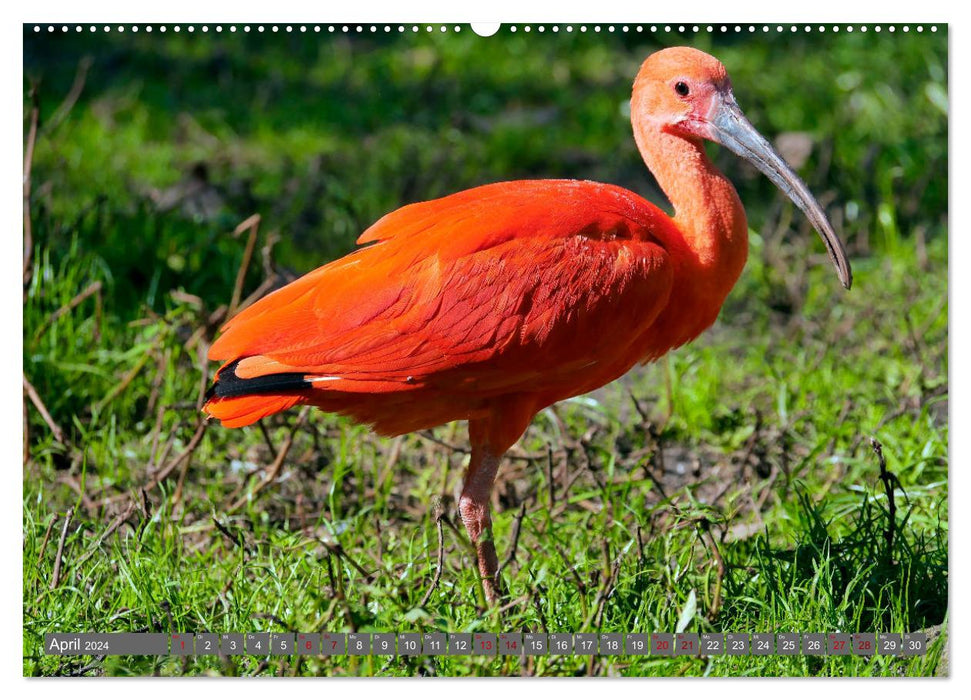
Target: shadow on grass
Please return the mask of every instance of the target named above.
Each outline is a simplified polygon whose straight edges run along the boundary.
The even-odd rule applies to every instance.
[[[806,619],[829,622],[830,631],[868,632],[877,631],[911,632],[941,623],[946,617],[948,591],[947,534],[939,521],[931,538],[906,526],[913,510],[910,506],[899,520],[892,544],[885,536],[890,519],[887,509],[869,494],[865,494],[849,528],[841,527],[838,518],[826,518],[823,504],[814,502],[805,492],[799,492],[797,543],[791,548],[778,547],[761,535],[755,542],[756,568],[732,566],[726,580],[726,600],[740,602],[752,594],[748,573],[758,573],[766,578],[764,605],[778,609],[791,608],[796,597],[808,596],[803,604],[816,610]],[[844,615],[852,610],[852,620]]]

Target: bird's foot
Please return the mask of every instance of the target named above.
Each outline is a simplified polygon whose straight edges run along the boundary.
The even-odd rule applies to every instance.
[[[503,595],[501,580],[498,573],[498,560],[490,526],[484,529],[475,543],[479,570],[484,594],[486,601],[489,605],[496,605]]]

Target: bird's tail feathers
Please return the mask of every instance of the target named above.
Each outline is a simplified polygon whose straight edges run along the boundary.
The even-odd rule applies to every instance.
[[[240,377],[236,371],[241,360],[236,360],[221,368],[206,395],[206,402],[203,409],[210,416],[219,419],[225,427],[241,427],[253,423],[262,418],[290,408],[305,399],[304,392],[312,386],[303,373],[295,372],[272,373],[260,376]]]
[[[272,395],[264,394],[255,394],[225,398],[214,397],[208,400],[203,409],[209,416],[219,419],[224,427],[234,428],[241,427],[254,423],[260,419],[290,408],[300,402],[303,397],[298,394]]]

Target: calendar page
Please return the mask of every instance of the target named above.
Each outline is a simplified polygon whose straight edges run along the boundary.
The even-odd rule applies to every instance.
[[[317,22],[23,23],[23,370],[23,676],[325,677],[929,677],[949,675],[948,27],[946,23],[662,22],[645,5],[623,22],[333,22],[321,6]]]

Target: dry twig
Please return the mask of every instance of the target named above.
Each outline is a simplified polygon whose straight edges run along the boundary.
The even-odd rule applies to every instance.
[[[706,520],[702,520],[699,524],[699,536],[703,543],[709,548],[715,561],[716,579],[713,593],[711,607],[708,614],[709,621],[714,621],[720,612],[722,585],[726,571],[726,567],[717,545],[710,531],[710,523]],[[707,534],[707,543],[705,536]]]
[[[435,500],[433,508],[436,523],[438,538],[437,563],[436,570],[432,583],[419,604],[419,607],[424,608],[433,593],[439,584],[444,563],[444,555],[445,551],[444,542],[444,534],[442,521],[445,516],[445,509],[443,504],[441,498]]]
[[[152,489],[167,478],[171,472],[177,468],[185,461],[189,459],[201,441],[208,424],[205,416],[200,416],[198,419],[196,430],[186,448],[182,453],[159,471],[143,488],[145,491]]]
[[[887,545],[887,559],[893,562],[893,549],[896,527],[896,507],[894,489],[900,486],[897,476],[886,469],[886,461],[882,449],[882,445],[876,438],[870,437],[869,441],[872,449],[878,459],[880,471],[880,478],[883,483],[888,502],[888,526],[884,534]]]
[[[515,518],[511,535],[511,543],[509,552],[504,560],[498,568],[497,575],[504,571],[515,559],[516,554],[521,531],[522,522],[526,513],[526,503],[522,502],[519,512]]]
[[[231,532],[214,516],[212,516],[212,521],[216,528],[228,539],[236,546],[244,550],[244,542],[242,536]]]
[[[95,413],[100,413],[105,407],[126,390],[142,370],[153,357],[158,349],[162,341],[162,333],[155,337],[151,347],[143,354],[132,368],[123,378],[93,409]]]
[[[77,102],[84,88],[88,71],[93,63],[93,59],[89,56],[85,56],[79,61],[76,73],[72,85],[64,99],[54,112],[50,119],[45,125],[45,133],[51,133],[59,126],[70,113]]]
[[[100,307],[101,304],[100,299],[103,283],[99,280],[90,284],[66,304],[62,306],[49,316],[45,320],[34,335],[35,340],[41,337],[58,319],[72,311],[87,299],[93,295],[97,295],[96,302]]]
[[[62,565],[63,553],[68,530],[74,515],[74,511],[72,507],[67,512],[61,534],[57,550],[52,577],[49,586],[50,590],[55,590],[59,584]]]
[[[30,449],[29,420],[29,414],[27,406],[27,398],[25,395],[22,400],[22,424],[23,428],[22,453],[23,464],[25,467],[29,463],[31,454]]]
[[[249,493],[242,496],[227,508],[228,513],[234,512],[250,501],[275,481],[279,473],[293,443],[294,437],[297,431],[305,422],[309,414],[310,406],[304,406],[281,447],[265,478]]]
[[[136,508],[138,502],[132,497],[125,510],[116,517],[101,536],[94,542],[88,550],[74,565],[79,566],[85,562],[98,551],[102,543],[124,522],[129,518]]]
[[[55,423],[44,403],[35,389],[24,374],[23,377],[23,387],[27,395],[43,419],[50,429],[56,441],[62,444],[67,444],[63,430]]]
[[[32,104],[29,117],[29,126],[25,152],[23,172],[23,208],[24,230],[23,275],[24,295],[32,275],[32,264],[33,244],[30,205],[32,163],[38,126],[39,114],[39,106],[36,88],[32,85],[29,95]]]
[[[236,312],[242,296],[242,290],[245,280],[246,273],[254,251],[261,218],[259,214],[254,214],[239,224],[236,228],[233,235],[237,237],[244,231],[249,230],[249,234],[240,266],[237,273],[228,313],[230,319]]]
[[[37,566],[39,567],[45,553],[48,542],[55,523],[56,523],[56,517],[52,518],[45,531],[39,551],[37,562]]]

